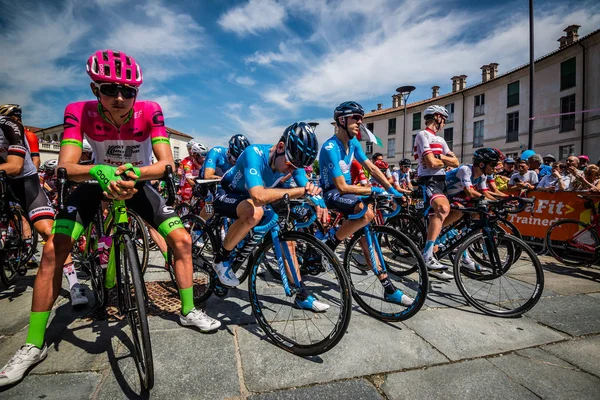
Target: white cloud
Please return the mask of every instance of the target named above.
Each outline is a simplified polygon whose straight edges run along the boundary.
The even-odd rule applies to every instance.
[[[183,110],[187,102],[185,98],[181,96],[174,94],[167,94],[163,95],[154,95],[149,99],[157,103],[161,106],[165,119],[170,119],[180,117],[184,115]]]
[[[297,46],[297,41],[290,41],[290,43],[281,42],[279,45],[279,52],[267,52],[257,51],[252,55],[245,58],[245,62],[248,64],[257,64],[263,66],[267,66],[273,63],[296,63],[303,60],[303,56],[300,50]]]
[[[477,12],[455,8],[449,9],[431,1],[398,3],[393,1],[365,2],[354,0],[347,2],[336,1],[327,3],[290,0],[287,5],[290,17],[301,15],[312,20],[314,25],[310,43],[289,45],[284,42],[279,45],[280,52],[258,52],[246,58],[246,62],[265,65],[284,60],[282,48],[292,48],[301,55],[302,64],[292,63],[286,67],[286,79],[277,87],[271,90],[265,99],[286,108],[309,104],[329,107],[348,99],[364,100],[388,93],[393,95],[395,87],[403,83],[421,86],[437,84],[442,86],[442,94],[449,89],[451,76],[459,74],[467,74],[469,84],[480,82],[480,65],[496,62],[500,64],[500,73],[528,62],[528,19],[526,6],[519,12],[505,13],[507,7],[514,7],[514,3]],[[536,57],[558,48],[556,40],[563,34],[562,29],[573,23],[583,24],[579,34],[589,33],[600,25],[600,7],[582,3],[576,5],[536,9]]]
[[[273,0],[251,0],[244,5],[239,6],[229,10],[219,18],[218,23],[225,30],[234,32],[239,35],[253,34],[257,34],[258,32],[280,27],[286,16],[285,8],[277,2]]]
[[[278,105],[281,107],[291,110],[295,108],[294,104],[288,100],[289,98],[289,93],[285,93],[277,90],[268,90],[262,94],[262,98],[267,101]]]
[[[253,86],[257,83],[254,79],[249,76],[238,76],[234,74],[230,74],[228,78],[229,81],[232,82],[239,84],[243,86]]]

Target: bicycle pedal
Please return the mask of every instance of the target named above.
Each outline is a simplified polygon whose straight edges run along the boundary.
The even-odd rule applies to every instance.
[[[222,298],[226,297],[228,295],[229,289],[225,287],[215,287],[214,292],[217,297]]]

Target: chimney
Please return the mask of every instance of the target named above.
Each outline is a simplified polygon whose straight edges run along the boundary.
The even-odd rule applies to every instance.
[[[459,76],[455,76],[451,78],[452,82],[452,91],[453,93],[459,90],[458,86],[460,85],[458,84],[460,79]]]
[[[399,106],[399,100],[397,95],[393,95],[392,98],[392,108],[398,108]]]
[[[490,79],[495,79],[498,75],[498,63],[490,63],[489,65],[489,69]]]
[[[382,110],[382,109],[383,104],[382,103],[378,103],[377,106],[377,110]]]
[[[439,96],[439,91],[440,87],[436,85],[437,86],[432,86],[432,98],[435,98]]]
[[[571,25],[564,29],[564,32],[566,32],[566,45],[568,45],[572,44],[577,41],[578,41],[579,37],[578,32],[579,25]]]
[[[490,66],[488,65],[484,65],[481,67],[482,73],[482,83],[485,82],[487,82],[490,78]]]
[[[559,49],[566,47],[567,43],[567,38],[568,37],[564,36],[558,39],[559,43]]]
[[[461,75],[457,78],[459,78],[459,90],[464,90],[466,87],[466,80],[467,76],[465,75]]]

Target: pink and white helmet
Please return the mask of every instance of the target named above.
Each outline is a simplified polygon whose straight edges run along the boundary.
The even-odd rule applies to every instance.
[[[126,84],[134,86],[140,86],[143,82],[141,67],[137,63],[134,58],[129,56],[122,52],[109,50],[95,52],[88,60],[86,66],[87,72],[93,81],[107,83]]]

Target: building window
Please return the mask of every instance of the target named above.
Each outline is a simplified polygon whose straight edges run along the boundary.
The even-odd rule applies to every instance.
[[[484,115],[485,111],[485,94],[481,94],[476,96],[475,95],[474,101],[475,99],[474,106],[474,116]]]
[[[574,57],[561,63],[561,84],[560,91],[576,86],[576,58]]]
[[[484,121],[482,120],[474,122],[474,130],[473,143],[473,147],[481,147],[483,146],[484,126]]]
[[[506,142],[514,142],[518,141],[519,125],[519,111],[507,114],[507,125],[506,138]]]
[[[174,146],[173,151],[173,155],[174,159],[179,159],[179,148],[178,146]]]
[[[396,119],[394,118],[388,120],[388,134],[395,134],[396,132]]]
[[[445,106],[446,110],[447,109],[449,116],[446,121],[446,123],[450,123],[454,121],[454,103],[452,103]]]
[[[448,128],[444,129],[444,138],[450,150],[454,149],[453,148],[453,127]]]
[[[370,132],[374,133],[374,123],[367,123],[367,128]]]
[[[373,143],[371,142],[367,142],[366,145],[366,154],[372,154],[373,152]]]
[[[395,138],[389,138],[388,140],[387,157],[390,158],[394,158],[395,154]]]
[[[561,115],[560,120],[560,132],[571,131],[575,129],[575,114],[570,114],[568,115]],[[575,94],[564,97],[560,99],[561,105],[561,113],[570,113],[575,112]]]
[[[521,82],[517,81],[507,85],[507,107],[513,107],[511,106],[519,105],[519,95],[520,83]]]
[[[559,147],[559,160],[566,160],[569,156],[574,155],[574,146],[575,145],[571,144],[570,145],[566,145],[562,146]]]
[[[413,117],[412,130],[420,130],[421,128],[421,114],[420,112],[418,113],[413,114]]]

